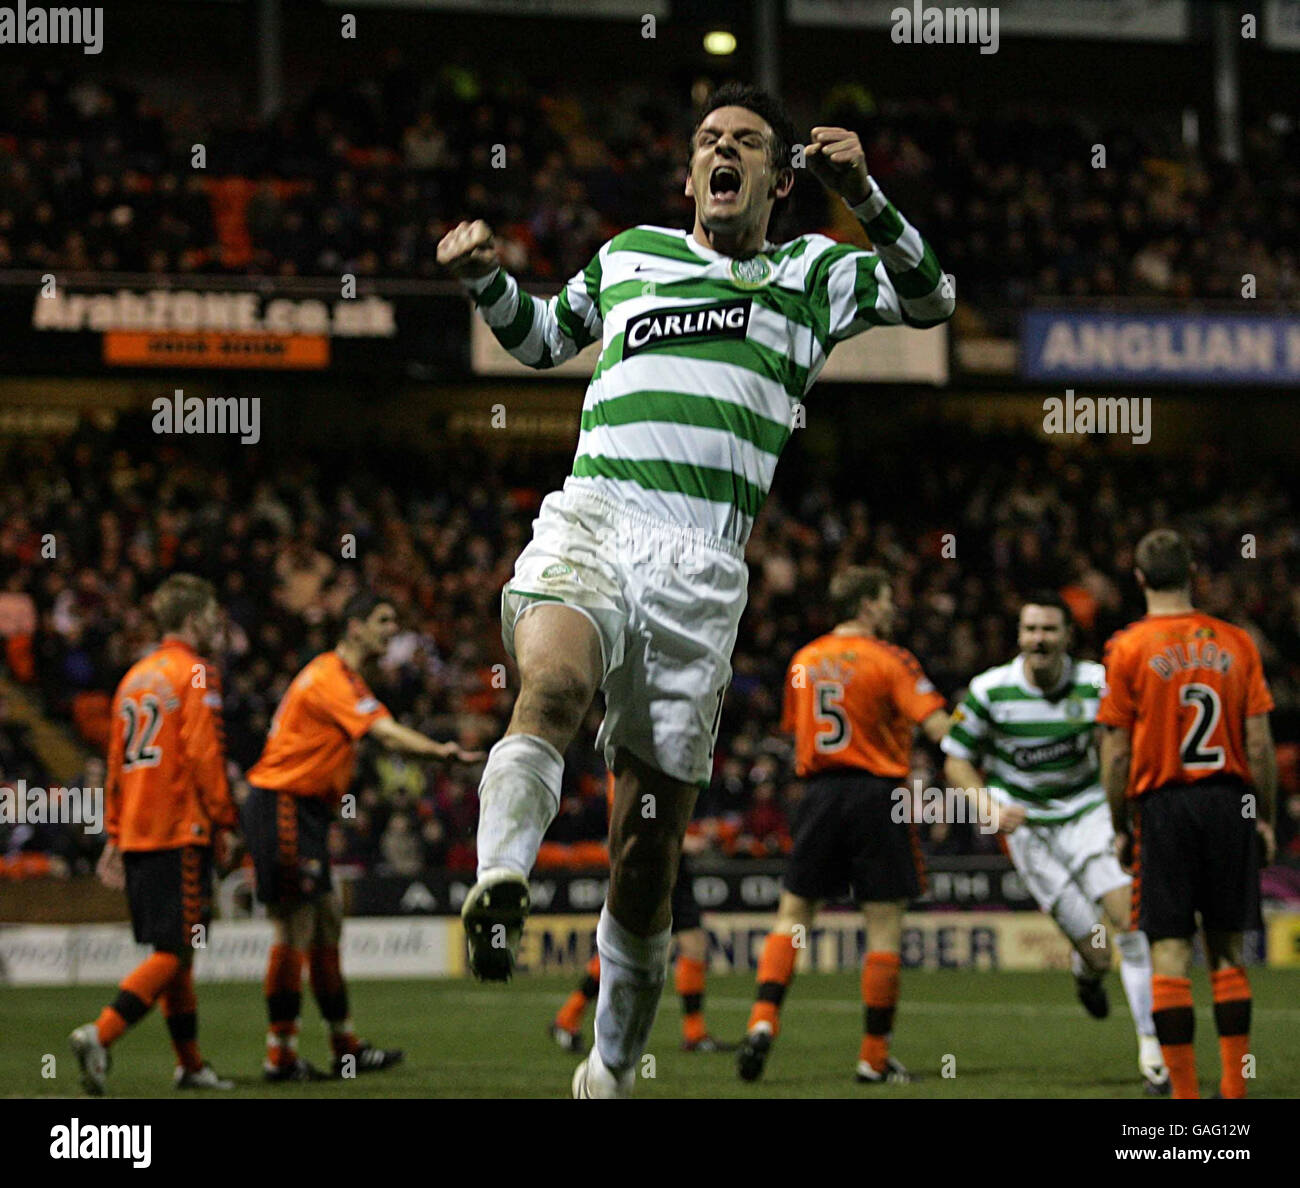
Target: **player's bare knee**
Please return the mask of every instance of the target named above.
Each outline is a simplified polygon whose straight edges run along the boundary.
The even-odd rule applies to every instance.
[[[1103,913],[1108,929],[1117,933],[1130,931],[1131,907],[1131,887],[1126,885],[1103,895],[1101,901]]]
[[[577,666],[562,662],[553,662],[543,667],[538,667],[522,675],[520,693],[512,722],[512,728],[544,737],[570,736],[575,733],[595,693],[595,682]]]
[[[1153,973],[1158,976],[1173,977],[1186,977],[1190,966],[1191,950],[1190,941],[1179,938],[1166,938],[1151,942],[1151,960]]]
[[[333,895],[323,896],[318,903],[315,922],[314,943],[318,945],[337,946],[341,938],[342,926],[342,909],[340,901]]]
[[[272,926],[272,943],[277,946],[292,945],[293,941],[292,922],[291,915],[282,905],[271,905],[268,910]]]
[[[688,960],[695,961],[703,961],[707,958],[708,950],[708,935],[702,927],[680,932],[676,937],[680,955]]]
[[[1208,966],[1213,971],[1242,965],[1242,934],[1211,931],[1206,931],[1204,939]]]
[[[796,927],[810,928],[816,913],[816,903],[783,890],[779,901],[777,918],[774,930],[779,934],[791,934]]]
[[[872,951],[898,953],[901,947],[902,922],[906,904],[902,902],[888,901],[869,901],[862,905],[863,915],[868,937],[869,946]]]
[[[305,951],[310,947],[316,924],[316,913],[314,901],[305,901],[293,905],[287,910],[282,918],[284,929],[284,943],[300,951]]]

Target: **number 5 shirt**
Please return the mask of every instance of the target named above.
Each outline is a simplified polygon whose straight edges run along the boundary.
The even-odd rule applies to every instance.
[[[907,776],[914,728],[935,710],[943,710],[946,702],[926,677],[918,661],[908,650],[871,637],[832,633],[817,638],[796,653],[786,674],[781,729],[795,735],[796,773],[803,778],[831,769],[858,768],[880,777],[899,778]]]

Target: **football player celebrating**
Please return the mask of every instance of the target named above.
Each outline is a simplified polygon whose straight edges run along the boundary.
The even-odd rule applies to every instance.
[[[505,737],[492,748],[481,782],[477,881],[462,909],[473,971],[484,979],[508,979],[529,905],[527,877],[559,802],[563,755],[599,687],[608,707],[597,741],[616,780],[609,894],[597,929],[601,971],[593,1051],[574,1073],[575,1096],[627,1096],[666,981],[672,885],[697,790],[707,779],[748,579],[742,552],[801,403],[837,343],[879,324],[937,325],[951,316],[955,303],[933,252],[869,176],[859,137],[845,128],[815,127],[801,157],[793,156],[793,128],[777,100],[759,89],[730,83],[709,97],[692,135],[685,192],[696,204],[691,231],[639,225],[616,236],[549,302],[528,296],[498,262],[491,231],[483,221],[462,222],[440,241],[437,259],[460,278],[498,341],[525,365],[546,369],[599,342],[599,360],[585,397],[575,461],[562,490],[548,494],[502,598],[503,642],[519,666],[521,687]],[[872,252],[810,234],[779,244],[767,238],[773,210],[792,191],[796,164],[803,164],[851,208],[875,246]]]
[[[1137,1033],[1140,1071],[1148,1094],[1168,1094],[1169,1081],[1152,1018],[1151,959],[1146,935],[1130,927],[1130,877],[1121,868],[1113,852],[1114,839],[1100,775],[1096,718],[1105,679],[1101,664],[1071,658],[1067,653],[1071,624],[1070,610],[1059,594],[1037,592],[1020,608],[1018,657],[974,677],[943,741],[946,779],[982,802],[980,820],[996,819],[1013,862],[1040,907],[1051,915],[1074,947],[1072,958],[1078,997],[1090,1014],[1103,1019],[1110,1011],[1102,979],[1111,966],[1110,936],[1119,950],[1121,978]]]

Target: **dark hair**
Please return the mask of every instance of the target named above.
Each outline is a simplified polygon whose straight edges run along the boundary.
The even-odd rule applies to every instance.
[[[1158,591],[1182,589],[1190,584],[1192,561],[1190,549],[1183,537],[1175,531],[1167,529],[1156,529],[1147,534],[1139,541],[1135,554],[1135,565],[1143,574],[1147,588]]]
[[[349,624],[353,619],[367,621],[377,606],[387,603],[391,603],[389,599],[380,596],[368,590],[363,590],[352,595],[344,605],[341,633],[345,635]]]
[[[699,110],[691,136],[690,147],[693,156],[696,134],[707,116],[719,108],[733,106],[745,108],[762,117],[772,129],[769,151],[770,161],[777,170],[791,168],[795,134],[794,125],[781,101],[771,93],[754,86],[737,82],[728,82],[712,91]],[[777,201],[778,210],[785,200]]]
[[[1030,593],[1023,601],[1021,610],[1030,605],[1053,608],[1061,611],[1063,618],[1063,623],[1066,628],[1073,626],[1073,617],[1070,607],[1060,593],[1045,588],[1041,588]]]
[[[852,619],[857,615],[862,600],[875,600],[891,582],[890,574],[882,568],[871,566],[852,566],[843,570],[832,578],[829,591],[831,603],[836,614],[842,620]]]

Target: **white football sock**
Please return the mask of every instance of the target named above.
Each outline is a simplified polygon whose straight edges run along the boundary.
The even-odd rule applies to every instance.
[[[1149,944],[1145,934],[1139,930],[1113,934],[1121,959],[1121,978],[1138,1036],[1154,1036],[1155,1032],[1152,1011],[1152,970]]]
[[[477,874],[480,878],[488,869],[507,868],[527,876],[532,870],[542,838],[559,809],[564,758],[549,742],[529,734],[511,734],[492,746],[479,785],[479,821],[477,833]]]
[[[1145,1035],[1139,1034],[1139,1065],[1144,1077],[1159,1080],[1168,1075],[1158,1038],[1154,1035]]]
[[[602,910],[597,929],[597,945],[601,968],[595,1023],[595,1045],[603,1065],[617,1076],[630,1071],[644,1051],[657,1011],[665,981],[671,930],[667,929],[649,938],[635,936],[615,920],[606,905]]]

